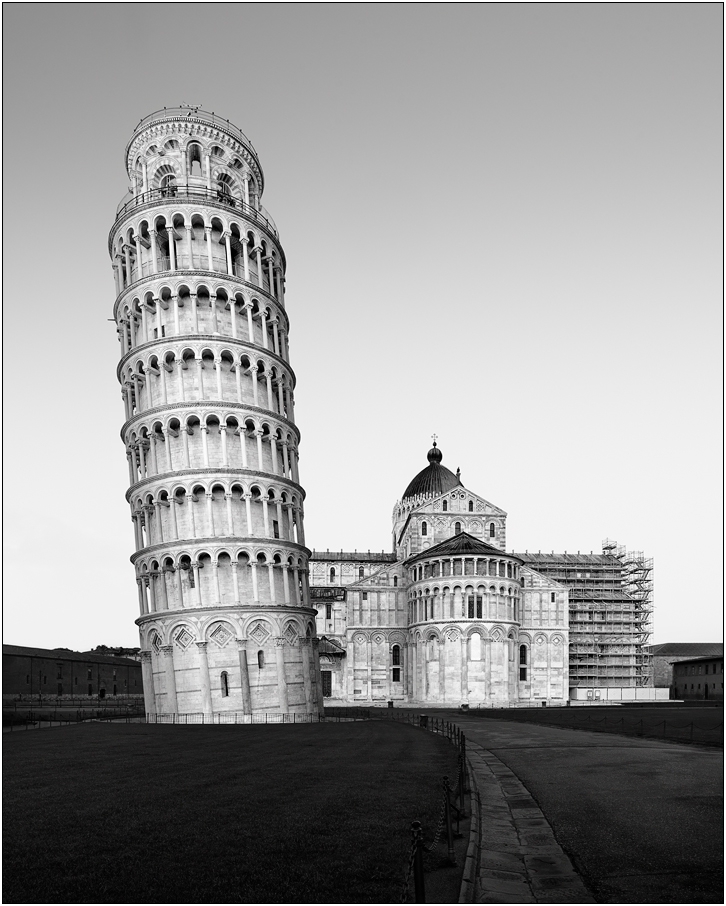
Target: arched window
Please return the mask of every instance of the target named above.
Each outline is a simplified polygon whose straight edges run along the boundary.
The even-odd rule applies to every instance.
[[[472,500],[471,499],[468,503],[468,510],[469,512],[473,512],[474,508],[474,504]]]
[[[393,586],[396,587],[398,586],[398,577],[396,576],[394,576],[393,581]]]
[[[460,534],[462,530],[461,523],[457,521],[455,524],[454,528],[455,530],[455,534]]]
[[[520,678],[521,681],[526,681],[527,677],[527,646],[522,644],[519,648]]]
[[[330,571],[330,583],[334,582],[336,577],[336,573],[335,568],[331,568]]]
[[[364,567],[361,566],[359,569],[359,579],[363,579],[364,577]]]
[[[445,499],[442,503],[442,510],[443,512],[447,512],[448,508],[448,503]]]
[[[161,193],[162,197],[172,197],[176,196],[176,177],[172,174],[168,174],[162,177],[160,185]]]
[[[229,690],[228,673],[225,671],[223,671],[220,678],[221,682],[221,692],[223,697],[229,697]]]
[[[264,652],[260,649],[257,654],[258,668],[261,669],[264,667]]]
[[[400,645],[394,645],[391,650],[391,659],[392,669],[391,678],[392,682],[397,683],[401,682],[401,660]]]
[[[495,525],[494,523],[490,523],[489,528],[489,536],[491,537],[495,537]]]
[[[188,159],[189,175],[193,177],[202,177],[202,168],[201,147],[197,144],[190,144],[187,151]]]
[[[427,534],[427,524],[424,520],[421,525],[421,532],[422,536],[426,536]]]

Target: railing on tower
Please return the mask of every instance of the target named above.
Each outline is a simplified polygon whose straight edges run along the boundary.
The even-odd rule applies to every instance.
[[[117,209],[116,223],[130,211],[149,204],[164,202],[174,198],[179,201],[202,202],[213,202],[231,210],[238,212],[267,228],[274,236],[278,238],[278,231],[274,222],[264,207],[257,208],[218,190],[200,186],[184,185],[150,189],[145,192],[141,192],[129,198],[123,198]]]

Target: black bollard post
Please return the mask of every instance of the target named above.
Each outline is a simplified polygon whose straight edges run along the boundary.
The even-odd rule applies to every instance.
[[[453,832],[451,816],[450,790],[449,787],[448,776],[444,776],[443,780],[445,809],[445,818],[447,833],[447,837],[448,859],[452,865],[456,865],[456,860],[453,841]]]
[[[414,856],[413,868],[414,880],[415,902],[420,903],[426,903],[424,880],[423,843],[423,832],[419,821],[413,821],[411,827],[413,840]]]

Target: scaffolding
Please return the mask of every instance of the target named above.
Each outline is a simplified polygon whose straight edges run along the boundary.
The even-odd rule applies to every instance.
[[[596,687],[613,686],[646,686],[652,684],[650,657],[646,647],[652,630],[652,583],[653,561],[641,552],[631,552],[607,538],[603,543],[602,554],[533,554],[528,552],[520,555],[528,566],[566,586],[569,592],[570,686]]]

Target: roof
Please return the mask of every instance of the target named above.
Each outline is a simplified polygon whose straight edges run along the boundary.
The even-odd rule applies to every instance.
[[[722,643],[715,643],[711,642],[701,643],[675,643],[664,643],[647,646],[651,656],[662,657],[695,658],[723,656],[724,647]]]
[[[429,465],[418,473],[409,484],[404,493],[402,499],[424,496],[430,497],[439,495],[461,485],[460,477],[442,465],[443,454],[434,441],[434,445],[428,452],[427,456]]]
[[[345,656],[346,652],[338,643],[333,640],[329,639],[325,636],[320,636],[318,652],[320,654],[336,656]]]
[[[461,532],[411,557],[404,562],[408,565],[422,559],[443,556],[496,556],[500,558],[504,557],[512,559],[517,559],[516,555],[505,552],[474,537],[466,532]]]
[[[314,550],[308,560],[323,561],[349,561],[372,562],[394,563],[398,560],[395,553],[375,552],[360,552],[356,551],[352,552],[342,551],[318,551]]]
[[[122,666],[133,666],[140,669],[139,662],[131,658],[89,654],[65,649],[48,649],[2,644],[2,655],[44,658],[52,660],[68,660],[85,663],[114,664]]]
[[[518,553],[517,556],[528,563],[544,566],[563,566],[571,564],[576,565],[611,565],[615,567],[622,567],[621,561],[609,554],[588,554],[548,553],[526,551]]]

